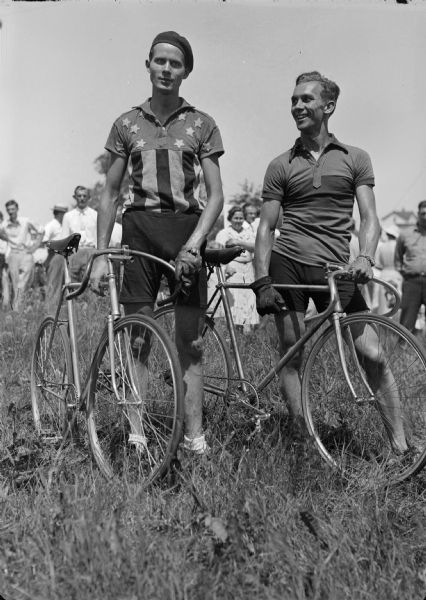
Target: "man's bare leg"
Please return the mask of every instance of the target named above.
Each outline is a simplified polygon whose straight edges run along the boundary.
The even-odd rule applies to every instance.
[[[185,390],[184,409],[185,436],[187,440],[204,440],[202,422],[203,386],[202,359],[202,331],[204,320],[204,310],[193,306],[177,305],[175,309],[176,337],[176,344],[182,369]],[[200,445],[205,445],[205,441],[200,441]],[[194,446],[194,451],[198,450]]]
[[[284,366],[279,375],[280,381],[280,388],[281,394],[288,408],[291,418],[295,419],[303,416],[301,397],[300,369],[302,354],[300,353]],[[275,319],[280,343],[281,356],[283,356],[288,350],[303,334],[305,329],[303,312],[287,311],[280,314],[275,315]]]
[[[403,425],[403,414],[398,389],[391,370],[387,365],[380,342],[373,327],[365,326],[362,331],[359,327],[352,326],[352,332],[356,349],[364,360],[363,365],[366,371],[370,385],[375,392],[378,390],[382,392],[381,396],[383,400],[378,402],[377,406],[382,419],[393,450],[397,453],[404,453],[408,448]]]

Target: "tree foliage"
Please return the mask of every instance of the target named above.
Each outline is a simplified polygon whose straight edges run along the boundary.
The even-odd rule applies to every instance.
[[[248,203],[254,205],[259,209],[262,203],[261,196],[262,189],[261,185],[258,185],[245,179],[243,183],[240,184],[241,190],[233,195],[230,200],[231,205],[243,206]]]

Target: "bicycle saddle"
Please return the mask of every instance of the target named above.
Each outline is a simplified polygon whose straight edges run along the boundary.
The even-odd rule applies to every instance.
[[[221,264],[228,264],[238,256],[245,250],[240,246],[234,246],[229,248],[219,249],[206,249],[204,252],[204,258],[206,262],[213,266],[218,266]]]
[[[58,240],[47,242],[46,246],[51,250],[57,253],[67,257],[73,253],[73,251],[77,251],[79,243],[81,236],[79,233],[75,233],[65,238]]]

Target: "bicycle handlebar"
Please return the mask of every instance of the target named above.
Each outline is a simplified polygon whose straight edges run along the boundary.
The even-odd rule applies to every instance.
[[[401,298],[399,292],[392,284],[374,276],[372,279],[366,283],[372,282],[381,285],[386,289],[392,293],[394,298],[394,304],[390,310],[382,314],[382,316],[390,317],[394,315],[399,310],[401,302]],[[339,267],[339,268],[328,275],[333,282],[335,284],[330,286],[330,292],[332,297],[332,301],[336,300],[336,296],[335,279],[339,277],[343,277],[349,275],[348,271]],[[353,276],[349,278],[353,281]]]
[[[174,268],[166,261],[151,254],[123,247],[124,248],[108,248],[103,250],[99,250],[96,252],[89,258],[83,278],[78,288],[66,295],[65,300],[70,300],[82,294],[88,288],[91,273],[95,259],[106,254],[112,260],[122,261],[131,259],[133,257],[138,257],[147,258],[162,265],[164,267],[174,273]]]

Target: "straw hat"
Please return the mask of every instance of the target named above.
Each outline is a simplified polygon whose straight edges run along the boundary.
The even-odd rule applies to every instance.
[[[397,225],[393,224],[390,225],[383,228],[385,233],[392,236],[396,238],[398,238],[400,234],[400,231]]]
[[[54,205],[54,207],[52,209],[53,212],[61,212],[65,213],[68,212],[68,208],[62,205]]]

